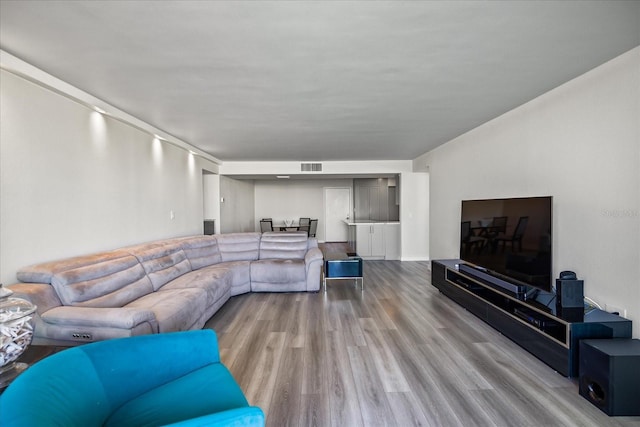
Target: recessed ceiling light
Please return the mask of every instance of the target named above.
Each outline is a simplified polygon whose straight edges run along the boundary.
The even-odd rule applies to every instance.
[[[287,175],[277,175],[276,178],[281,179],[288,179],[291,177]]]
[[[94,106],[94,110],[99,113],[102,114],[106,114],[106,111],[96,106]]]

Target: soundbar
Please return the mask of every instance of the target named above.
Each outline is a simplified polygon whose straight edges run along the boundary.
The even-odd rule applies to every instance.
[[[488,285],[509,291],[519,296],[523,296],[526,292],[527,288],[525,285],[519,285],[497,277],[495,273],[493,274],[488,271],[490,270],[464,263],[460,263],[458,269],[468,275],[482,280],[482,282]]]

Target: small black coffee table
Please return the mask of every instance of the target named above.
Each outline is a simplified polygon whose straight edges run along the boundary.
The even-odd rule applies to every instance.
[[[362,291],[364,286],[363,275],[363,263],[362,258],[355,256],[349,256],[345,253],[327,253],[325,257],[323,273],[323,285],[325,293],[326,291],[326,281],[336,279],[354,279],[357,287],[358,280],[360,280]]]

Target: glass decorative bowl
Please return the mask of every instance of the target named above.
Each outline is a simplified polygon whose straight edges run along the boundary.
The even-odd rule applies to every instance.
[[[25,363],[15,362],[29,346],[33,338],[34,322],[34,313],[37,307],[25,299],[12,297],[11,296],[13,292],[4,288],[0,285],[0,388],[4,388],[16,377],[29,366]]]

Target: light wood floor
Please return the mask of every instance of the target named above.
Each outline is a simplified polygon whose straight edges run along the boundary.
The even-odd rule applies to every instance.
[[[267,415],[267,426],[412,426],[640,426],[640,417],[608,417],[579,395],[576,381],[565,378],[447,298],[430,285],[430,270],[427,262],[364,261],[364,291],[355,288],[352,281],[330,281],[326,293],[254,293],[234,297],[206,324],[218,332],[222,360],[235,376],[251,404],[260,406]]]

